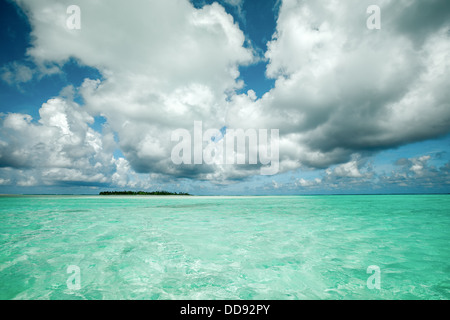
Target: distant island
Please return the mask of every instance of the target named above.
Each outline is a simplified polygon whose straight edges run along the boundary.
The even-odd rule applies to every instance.
[[[152,192],[136,191],[138,192],[132,191],[106,191],[104,192],[100,192],[99,195],[104,196],[126,195],[137,196],[143,195],[160,196],[192,196],[188,193],[174,193],[166,191],[156,191]]]

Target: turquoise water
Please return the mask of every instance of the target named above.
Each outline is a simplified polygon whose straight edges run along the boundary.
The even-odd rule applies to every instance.
[[[287,197],[135,197],[55,196],[0,197],[0,299],[450,299],[450,196],[426,195],[420,196],[309,196]],[[368,289],[368,266],[379,266],[380,289]],[[80,273],[80,289],[69,289],[67,281],[72,274],[67,272],[68,266],[78,266]]]

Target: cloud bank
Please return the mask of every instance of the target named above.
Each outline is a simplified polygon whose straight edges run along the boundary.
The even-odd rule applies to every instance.
[[[74,182],[88,185],[149,186],[152,179],[176,179],[185,178],[221,184],[245,179],[259,174],[259,167],[231,165],[176,166],[171,161],[171,133],[178,128],[192,130],[194,121],[202,121],[207,128],[280,129],[280,172],[302,169],[326,169],[337,166],[328,176],[371,179],[371,172],[361,172],[359,162],[383,150],[443,136],[450,132],[450,12],[448,1],[358,1],[314,1],[284,0],[280,7],[276,30],[264,55],[267,61],[266,76],[275,80],[275,87],[257,99],[253,91],[242,94],[235,93],[245,85],[239,78],[239,68],[259,60],[238,25],[222,6],[216,3],[197,9],[188,1],[101,1],[14,0],[26,14],[32,27],[31,42],[27,54],[41,74],[59,72],[70,59],[100,71],[102,79],[86,79],[80,87],[69,89],[82,98],[83,104],[75,103],[69,94],[53,97],[40,107],[40,119],[33,120],[29,115],[11,113],[2,116],[0,146],[1,183],[31,184]],[[30,81],[34,75],[17,61],[3,68],[3,80],[10,83]],[[366,27],[367,7],[374,4],[380,6],[382,13],[382,30],[370,30]],[[80,6],[82,15],[81,30],[68,30],[66,8],[73,4]],[[101,133],[91,129],[95,118],[101,116],[107,120]],[[297,185],[311,188],[319,182],[300,179]],[[121,149],[123,157],[114,157],[115,148]],[[241,8],[242,1],[227,1]]]

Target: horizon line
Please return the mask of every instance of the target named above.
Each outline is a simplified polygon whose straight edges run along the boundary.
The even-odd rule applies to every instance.
[[[198,195],[190,194],[190,196],[199,197],[271,197],[302,196],[360,196],[383,195],[450,195],[450,191],[449,193],[442,192],[444,193],[329,193],[307,194],[273,194],[275,195],[263,194],[257,195],[253,194],[245,195],[246,194],[236,195],[231,194],[229,195],[221,194],[213,195]],[[99,194],[86,194],[78,193],[70,194],[48,193],[38,194],[0,194],[0,196],[93,196],[106,197]],[[172,197],[183,196],[181,195],[140,195],[112,195],[107,197],[131,196],[136,197]]]

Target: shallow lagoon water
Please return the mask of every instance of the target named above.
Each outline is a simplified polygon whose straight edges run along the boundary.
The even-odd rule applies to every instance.
[[[300,196],[278,197],[166,197],[34,196],[0,197],[0,299],[279,299],[450,299],[450,195],[378,196]],[[378,266],[380,270],[381,288],[372,290],[367,287],[368,266]],[[69,266],[79,266],[81,290],[70,290],[67,285]]]

